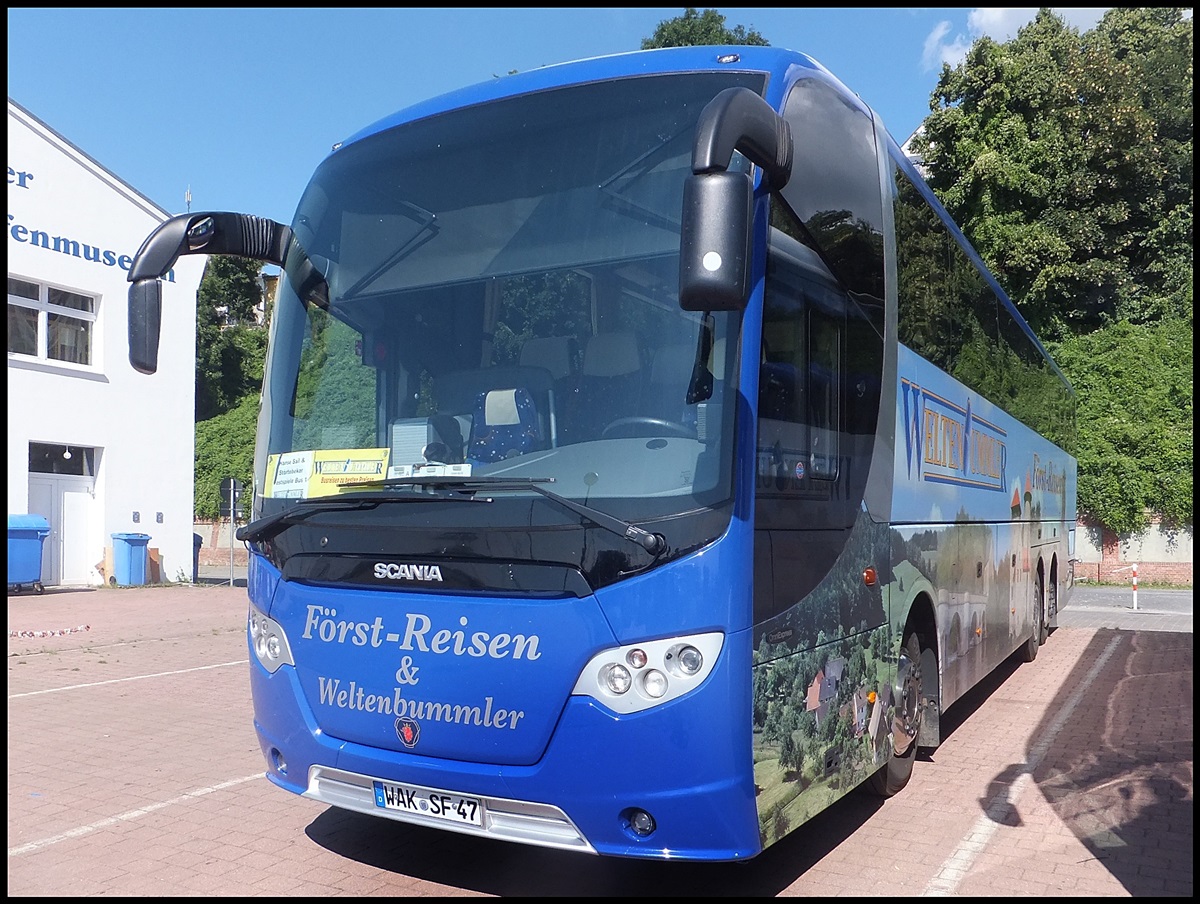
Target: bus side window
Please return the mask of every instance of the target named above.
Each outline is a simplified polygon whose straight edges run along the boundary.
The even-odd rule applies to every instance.
[[[803,338],[796,328],[794,337],[785,334],[793,332],[792,324],[778,323],[764,323],[760,372],[759,399],[759,417],[780,421],[803,422],[804,377]]]
[[[838,474],[840,422],[839,402],[841,394],[841,328],[838,320],[814,307],[810,308],[808,388],[808,408],[807,415],[810,426],[810,473],[813,478],[835,480]]]
[[[758,455],[758,473],[762,488],[780,492],[797,491],[804,485],[809,442],[809,433],[806,415],[806,338],[801,294],[784,291],[770,291],[765,304],[762,330],[759,384]]]
[[[814,479],[837,480],[838,473],[842,380],[843,310],[831,293],[818,288],[795,288],[795,294],[785,300],[780,294],[768,298],[764,311],[759,391],[760,445],[780,441],[794,454],[800,454],[803,467],[795,473]]]

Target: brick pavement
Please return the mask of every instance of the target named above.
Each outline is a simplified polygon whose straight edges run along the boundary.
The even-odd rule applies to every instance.
[[[1187,896],[1192,896],[1192,663],[1191,596],[1141,594],[1136,613],[1118,591],[1079,594],[1034,663],[1003,665],[943,718],[945,741],[932,758],[917,763],[909,788],[887,802],[856,792],[748,864],[647,863],[605,859],[439,833],[341,811],[287,794],[267,784],[251,721],[244,634],[245,588],[196,585],[9,596],[8,720],[9,810],[8,890],[14,896],[85,895],[407,895],[724,895]]]

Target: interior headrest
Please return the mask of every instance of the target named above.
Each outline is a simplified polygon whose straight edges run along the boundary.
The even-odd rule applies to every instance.
[[[696,350],[695,346],[689,345],[672,345],[660,348],[655,354],[651,365],[650,378],[651,383],[664,383],[684,381],[688,380],[692,372],[695,360]]]
[[[598,334],[592,337],[586,347],[582,371],[585,376],[613,377],[640,371],[641,363],[635,334],[624,332]]]
[[[513,389],[491,390],[486,393],[484,400],[483,422],[489,426],[506,426],[520,424],[520,419],[517,403],[520,392],[522,399],[528,399],[528,394],[523,390]]]
[[[521,349],[520,364],[524,366],[538,366],[547,369],[555,380],[569,375],[573,370],[572,347],[575,343],[574,337],[556,336],[533,338],[525,341]]]

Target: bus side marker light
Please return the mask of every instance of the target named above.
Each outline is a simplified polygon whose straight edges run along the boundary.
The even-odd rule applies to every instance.
[[[876,570],[872,567],[867,567],[863,572],[863,581],[866,586],[874,586],[877,581],[877,575]]]

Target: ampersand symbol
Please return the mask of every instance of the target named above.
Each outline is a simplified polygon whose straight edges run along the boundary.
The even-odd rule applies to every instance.
[[[417,674],[420,668],[412,665],[412,657],[408,656],[403,656],[400,667],[396,672],[395,677],[396,682],[401,685],[413,685],[417,684],[419,680]]]

